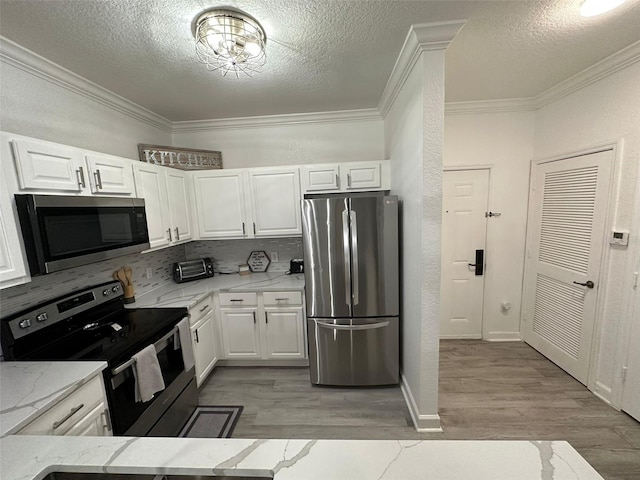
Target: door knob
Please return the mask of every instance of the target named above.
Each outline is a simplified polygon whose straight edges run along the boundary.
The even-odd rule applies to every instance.
[[[582,283],[574,281],[573,282],[573,283],[578,285],[585,286],[590,289],[593,289],[595,285],[594,282],[589,280],[588,282]]]

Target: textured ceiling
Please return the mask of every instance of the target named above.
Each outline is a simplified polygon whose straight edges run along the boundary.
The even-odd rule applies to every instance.
[[[582,0],[510,1],[428,1],[224,0],[220,2],[203,0],[0,0],[0,34],[64,67],[172,121],[208,119],[277,114],[332,111],[376,107],[411,24],[464,19],[469,20],[446,52],[446,98],[447,102],[525,97],[533,96],[640,39],[640,0],[633,0],[604,16],[584,20],[577,12]],[[206,7],[228,5],[248,11],[262,23],[267,33],[267,63],[262,73],[250,78],[222,77],[196,61],[191,30],[192,18]]]

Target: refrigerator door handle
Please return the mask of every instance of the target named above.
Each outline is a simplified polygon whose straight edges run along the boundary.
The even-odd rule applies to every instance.
[[[388,327],[390,323],[389,321],[358,325],[339,325],[331,323],[315,320],[316,326],[326,328],[337,330],[347,330],[351,331],[358,330],[369,330]]]
[[[343,242],[343,251],[345,266],[345,279],[346,305],[352,306],[350,282],[351,283],[350,273],[351,271],[351,259],[349,245],[349,211],[345,209],[342,213]]]
[[[356,211],[351,211],[350,214],[351,240],[353,258],[352,281],[353,279],[352,285],[353,305],[359,305],[359,272],[358,249],[357,217]]]

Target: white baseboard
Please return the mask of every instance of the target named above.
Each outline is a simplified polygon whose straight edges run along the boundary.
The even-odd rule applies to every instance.
[[[466,340],[475,339],[479,340],[483,338],[482,337],[481,335],[468,334],[470,335],[445,335],[441,334],[440,337],[441,340],[457,339],[461,339]]]
[[[414,399],[413,395],[404,375],[401,373],[401,389],[407,405],[416,431],[421,433],[442,432],[442,429],[439,415],[420,415],[417,405]]]
[[[504,342],[521,341],[521,337],[520,332],[505,332],[496,331],[492,332],[488,332],[485,338],[486,341],[495,342]]]
[[[593,389],[590,389],[594,395],[609,405],[613,407],[612,402],[612,389],[598,381],[596,381]]]
[[[287,360],[283,359],[273,360],[249,359],[221,359],[215,364],[218,366],[228,366],[257,367],[261,366],[268,367],[309,367],[309,359],[295,359]]]

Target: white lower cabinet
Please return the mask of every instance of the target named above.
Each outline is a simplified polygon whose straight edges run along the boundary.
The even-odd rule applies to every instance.
[[[228,365],[233,365],[233,360],[268,364],[275,361],[296,362],[304,361],[307,357],[302,293],[298,291],[290,292],[220,293],[220,327],[222,342],[222,357]]]
[[[102,436],[111,435],[111,426],[109,420],[107,403],[101,375],[97,375],[46,411],[20,430],[17,434],[36,435],[54,435],[77,436],[81,435]]]
[[[266,357],[270,359],[287,359],[296,358],[300,359],[305,358],[304,339],[304,323],[302,307],[296,308],[280,309],[274,308],[265,308],[265,337],[267,349]]]
[[[209,311],[199,322],[191,327],[195,364],[195,370],[196,382],[198,387],[202,384],[214,367],[217,361],[217,349],[215,343],[215,336],[213,311]]]
[[[197,386],[200,387],[212,371],[218,360],[217,331],[213,296],[209,295],[194,306],[189,309],[190,321],[190,327],[195,366],[195,374]]]
[[[262,358],[260,332],[257,320],[257,308],[231,307],[233,308],[221,308],[220,312],[223,353],[226,359],[238,358],[249,359]]]

